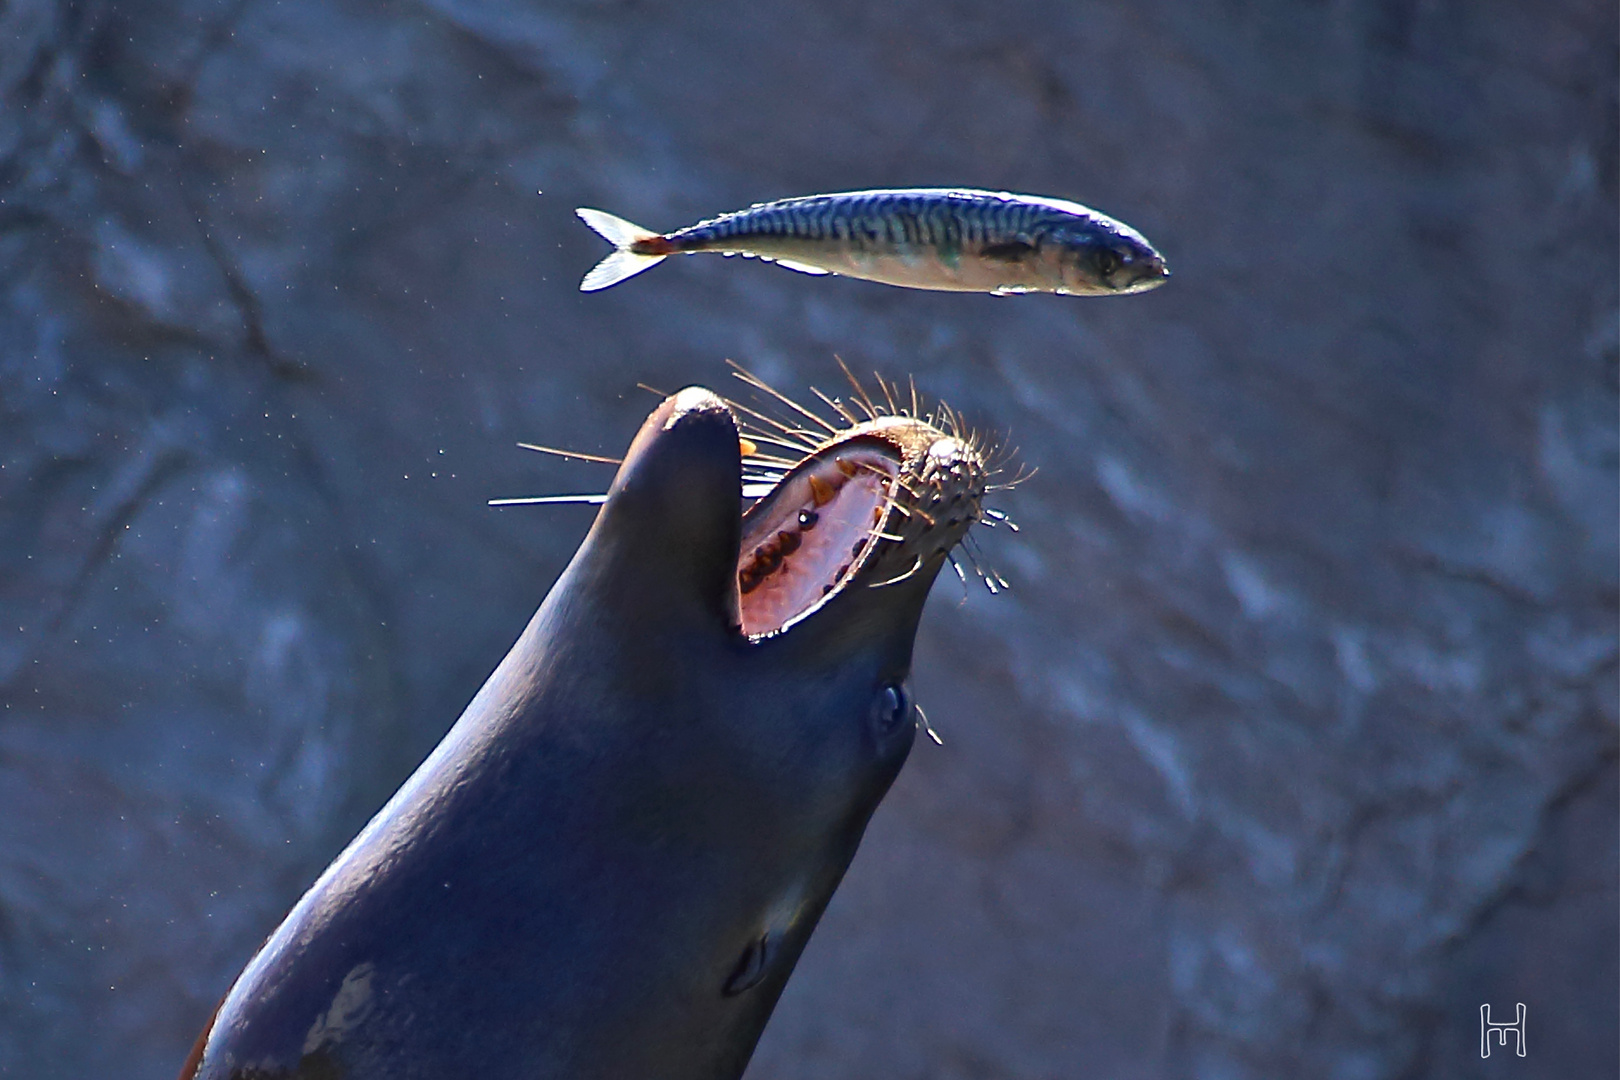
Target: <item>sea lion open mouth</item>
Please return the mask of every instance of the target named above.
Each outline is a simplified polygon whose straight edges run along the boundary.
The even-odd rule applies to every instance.
[[[733,399],[723,399],[739,425],[744,500],[753,500],[743,515],[737,567],[737,626],[754,642],[784,632],[823,607],[829,599],[859,581],[873,587],[894,584],[922,571],[935,559],[946,559],[965,577],[951,555],[975,524],[1016,528],[1001,512],[982,505],[987,492],[1014,487],[1026,477],[1021,469],[1008,483],[991,484],[1012,455],[964,426],[957,414],[943,403],[926,412],[913,387],[904,399],[896,386],[878,379],[879,397],[873,397],[847,367],[843,369],[855,394],[849,403],[812,391],[835,415],[831,421],[734,363],[736,377],[788,410],[785,420]],[[495,506],[563,502],[602,503],[605,494],[492,500]],[[969,554],[970,565],[993,594],[1006,587],[1006,582]],[[527,449],[618,465],[618,460],[522,443]]]
[[[974,523],[996,521],[982,506],[992,468],[978,436],[962,432],[954,413],[943,407],[932,416],[913,415],[872,401],[854,382],[864,418],[839,401],[827,399],[847,428],[821,421],[829,432],[804,446],[809,452],[771,484],[744,515],[737,573],[741,630],[753,640],[785,631],[820,608],[833,595],[856,582],[878,587],[905,579],[931,561],[946,558]],[[771,430],[752,433],[791,450],[794,438],[811,439],[812,433],[770,420]],[[781,466],[792,460],[756,449],[744,459],[745,466]],[[764,415],[732,402],[733,408],[756,417]],[[743,373],[749,383],[775,393],[754,377]]]

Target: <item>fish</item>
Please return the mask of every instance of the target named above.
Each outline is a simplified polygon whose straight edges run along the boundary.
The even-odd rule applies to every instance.
[[[1170,275],[1161,254],[1135,229],[1081,204],[1049,197],[961,188],[915,188],[858,191],[780,199],[711,218],[671,233],[658,233],[596,208],[576,208],[577,216],[616,248],[585,275],[580,291],[597,292],[653,267],[671,255],[707,252],[758,258],[810,275],[837,274],[911,289],[1008,294],[1108,295],[1141,292],[1160,286]]]

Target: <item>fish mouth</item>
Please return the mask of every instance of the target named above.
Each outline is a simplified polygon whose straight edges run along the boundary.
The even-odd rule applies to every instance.
[[[997,468],[987,460],[995,452],[944,409],[926,417],[886,408],[862,394],[859,406],[871,415],[862,416],[841,402],[822,396],[838,413],[841,427],[816,417],[829,430],[818,435],[771,419],[763,429],[746,418],[764,415],[730,401],[744,438],[745,496],[756,499],[743,513],[736,573],[736,607],[741,634],[754,642],[784,633],[846,592],[898,584],[916,577],[929,582],[975,523],[995,521],[982,503]],[[761,451],[753,440],[768,441],[769,450]],[[764,385],[746,373],[739,374],[753,385]]]
[[[1118,284],[1114,291],[1119,294],[1128,294],[1144,292],[1159,287],[1171,276],[1170,272],[1163,259],[1155,253],[1145,258],[1139,258],[1130,266],[1116,272],[1113,278]]]

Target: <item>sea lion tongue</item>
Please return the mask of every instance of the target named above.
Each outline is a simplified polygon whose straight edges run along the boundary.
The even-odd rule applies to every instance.
[[[937,563],[883,588],[854,576],[796,625],[760,640],[741,632],[736,614],[741,503],[738,428],[722,401],[705,390],[685,390],[662,403],[641,429],[586,540],[518,641],[441,744],[307,893],[237,979],[182,1076],[218,1080],[403,1080],[471,1076],[494,1080],[732,1080],[740,1076],[789,973],[915,737],[914,714],[905,685],[916,622]]]

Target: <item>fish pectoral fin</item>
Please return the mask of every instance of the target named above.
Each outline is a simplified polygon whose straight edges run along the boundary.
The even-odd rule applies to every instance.
[[[1036,245],[1021,239],[1010,241],[989,245],[982,249],[981,256],[986,259],[1004,262],[1020,262],[1036,254]]]
[[[809,275],[826,275],[832,273],[827,269],[810,264],[782,258],[776,258],[772,261],[785,268]]]

